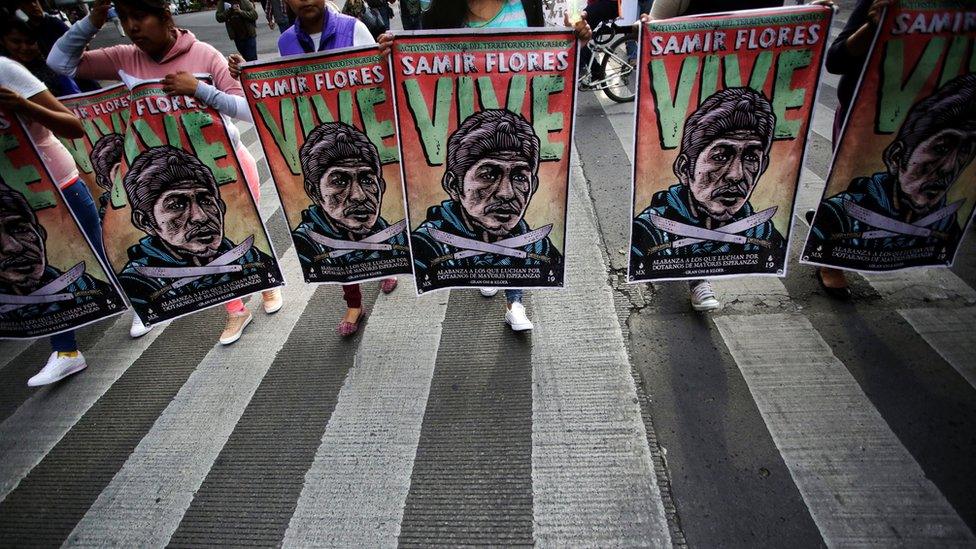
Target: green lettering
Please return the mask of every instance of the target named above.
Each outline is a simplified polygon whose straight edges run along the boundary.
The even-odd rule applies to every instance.
[[[951,80],[960,75],[963,62],[970,40],[967,36],[955,36],[951,42],[940,77],[939,88]]]
[[[477,79],[479,94],[479,101],[482,110],[495,109],[501,108],[497,97],[491,77],[484,76]],[[461,117],[462,121],[467,117]]]
[[[652,89],[663,148],[669,149],[678,147],[680,143],[684,122],[688,110],[691,94],[699,68],[699,58],[690,56],[683,59],[676,88],[673,94],[666,67],[663,60],[659,59],[652,60],[650,68]]]
[[[369,88],[357,90],[356,97],[365,132],[370,139],[377,148],[382,163],[396,162],[399,158],[398,152],[395,147],[389,147],[384,144],[384,140],[394,135],[395,131],[392,119],[381,121],[377,119],[375,106],[386,103],[387,97],[383,88]]]
[[[70,153],[79,169],[87,174],[93,172],[88,149],[85,144],[85,138],[73,138],[75,139],[60,138],[61,142]]]
[[[182,124],[186,132],[188,140],[195,154],[213,173],[218,185],[234,182],[244,174],[238,174],[234,167],[221,168],[216,165],[217,160],[227,157],[229,153],[224,143],[219,141],[210,143],[203,135],[201,130],[213,124],[211,115],[204,112],[188,112],[181,115]]]
[[[772,107],[777,120],[773,138],[795,138],[799,135],[801,124],[801,119],[787,119],[787,111],[802,107],[805,102],[807,89],[803,87],[795,89],[791,87],[794,74],[798,69],[810,66],[812,58],[812,50],[788,50],[781,53],[777,61],[776,77],[774,83]]]
[[[299,96],[294,99],[297,103],[297,110],[302,130],[302,135],[306,136],[315,128],[315,121],[312,114],[310,101],[308,96]],[[286,99],[282,99],[282,108],[284,108],[284,103],[291,103]],[[293,111],[295,107],[288,107]],[[259,103],[258,105],[259,109],[261,106]]]
[[[565,82],[563,76],[547,75],[533,77],[532,82],[532,120],[535,131],[540,140],[540,156],[542,160],[562,160],[566,143],[550,141],[549,137],[550,133],[563,130],[564,124],[564,114],[560,112],[556,113],[550,112],[549,105],[549,96],[563,92],[565,88]]]
[[[349,125],[353,125],[353,101],[352,92],[349,90],[341,90],[338,95],[339,118],[341,122]]]
[[[162,146],[164,144],[145,119],[137,118],[130,124],[130,130],[125,134],[124,148],[127,166],[131,165],[142,149]],[[112,207],[116,209],[124,207],[127,203],[127,199],[121,178],[117,178],[114,183],[111,194]],[[142,142],[143,147],[140,148],[138,141]]]
[[[446,152],[446,145],[453,88],[453,78],[446,77],[438,79],[433,103],[434,111],[432,116],[425,100],[424,95],[417,80],[408,80],[404,82],[404,89],[407,99],[407,105],[413,117],[428,163],[432,165],[444,164]]]
[[[904,40],[896,40],[887,42],[882,69],[876,128],[877,133],[893,133],[897,131],[907,114],[929,79],[946,45],[945,37],[936,37],[929,40],[923,52],[908,77],[904,75],[905,63]]]
[[[704,102],[706,98],[714,94],[717,90],[718,81],[719,61],[718,56],[705,56],[702,67],[702,74],[700,84],[699,103]]]
[[[259,116],[271,134],[272,138],[293,175],[301,175],[301,167],[298,152],[298,148],[295,124],[295,103],[289,100],[283,100],[280,104],[281,126],[279,126],[265,104],[260,102],[256,104]],[[302,101],[299,101],[299,109],[301,112]],[[305,124],[303,116],[303,129]],[[305,102],[307,112],[307,102]]]
[[[474,81],[471,77],[465,76],[460,76],[457,80],[457,108],[459,120],[464,120],[474,114]],[[492,95],[494,98],[493,90]]]
[[[7,153],[18,149],[21,145],[13,135],[7,134],[0,134],[0,161],[0,171],[3,175],[3,179],[6,184],[23,195],[33,210],[57,206],[57,202],[52,191],[48,190],[35,192],[29,186],[41,181],[41,177],[36,168],[30,164],[16,168]]]

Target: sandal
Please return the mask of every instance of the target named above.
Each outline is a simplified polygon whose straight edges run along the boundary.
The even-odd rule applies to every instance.
[[[826,285],[822,275],[822,268],[815,268],[815,276],[821,287],[829,297],[844,301],[850,300],[852,297],[852,293],[849,286],[837,287],[831,287]]]
[[[341,337],[349,337],[357,333],[361,324],[368,315],[365,309],[361,311],[361,312],[356,322],[350,322],[343,320],[339,323],[336,329],[337,334]]]
[[[381,291],[385,294],[389,294],[397,288],[398,284],[398,280],[392,277],[391,278],[383,279],[380,283],[380,287]]]

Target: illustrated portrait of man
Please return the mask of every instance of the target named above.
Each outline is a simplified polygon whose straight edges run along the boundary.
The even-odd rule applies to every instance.
[[[131,209],[131,223],[147,235],[128,250],[128,261],[118,278],[134,305],[148,305],[158,298],[172,298],[192,293],[257,272],[268,269],[273,263],[271,258],[255,247],[251,236],[242,243],[234,243],[224,235],[226,206],[211,170],[197,158],[180,149],[168,145],[148,149],[136,157],[122,181]]]
[[[412,235],[413,257],[418,270],[427,269],[436,264],[448,267],[499,267],[552,266],[562,263],[562,256],[549,239],[550,225],[532,229],[524,218],[529,203],[539,187],[540,141],[531,124],[522,116],[503,109],[492,109],[479,112],[465,119],[447,141],[446,168],[440,183],[449,198],[429,208],[425,220]]]
[[[99,207],[99,217],[103,218],[110,202],[113,183],[118,172],[121,162],[124,149],[124,138],[121,134],[113,133],[101,137],[94,145],[90,156],[96,183],[104,192],[98,197]]]
[[[0,320],[24,320],[38,318],[91,301],[108,299],[116,294],[110,285],[87,274],[84,262],[78,264],[65,273],[49,264],[46,249],[47,232],[22,194],[12,189],[0,179]]]
[[[672,169],[678,181],[666,190],[655,193],[648,207],[634,219],[632,231],[632,263],[647,257],[674,257],[743,252],[782,248],[784,240],[771,221],[777,208],[756,212],[749,200],[769,165],[776,121],[770,103],[765,96],[749,87],[723,89],[710,96],[685,121],[680,150]]]
[[[299,152],[300,161],[303,169],[304,189],[312,204],[301,213],[301,223],[293,232],[296,249],[303,264],[336,266],[355,264],[367,261],[409,255],[406,231],[406,222],[402,220],[392,225],[381,216],[383,196],[386,189],[378,149],[361,130],[339,121],[320,124],[307,137]]]
[[[823,201],[820,206],[811,233],[814,240],[840,242],[852,247],[875,250],[903,249],[943,243],[953,250],[960,240],[962,229],[957,218],[957,211],[964,201],[948,204],[947,194],[976,156],[976,74],[967,74],[950,81],[910,109],[895,138],[883,152],[884,170],[867,177],[859,177],[852,180],[847,189]]]

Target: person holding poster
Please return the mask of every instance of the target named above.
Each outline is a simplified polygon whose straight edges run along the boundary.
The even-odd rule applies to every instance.
[[[0,16],[0,53],[20,63],[45,84],[49,90],[57,97],[79,93],[80,89],[76,82],[71,78],[55,73],[46,64],[46,57],[41,51],[36,37],[25,22],[14,16]]]
[[[826,9],[795,8],[739,15],[734,12],[715,16],[716,32],[696,32],[694,23],[655,23],[644,29],[635,161],[634,212],[628,277],[630,281],[689,279],[692,307],[699,312],[721,308],[710,282],[700,275],[785,274],[789,227],[813,104],[830,16]],[[649,16],[641,16],[644,24],[676,16],[720,11],[724,8],[703,0],[674,1],[655,1]],[[655,174],[665,173],[654,159],[669,159],[677,185]],[[756,9],[770,6],[769,1],[738,2],[735,9]],[[686,117],[683,111],[695,94],[700,104]],[[676,79],[696,89],[680,87],[663,89]],[[753,70],[748,82],[743,81],[742,73],[750,63]],[[733,51],[724,61],[714,52]],[[721,80],[727,89],[715,92]],[[654,112],[656,123],[643,113]]]
[[[839,143],[840,133],[875,35],[884,9],[892,5],[895,0],[858,0],[844,28],[833,41],[826,55],[825,67],[828,72],[841,75],[837,87],[838,107],[835,112],[832,134],[832,143],[835,148]],[[842,300],[850,299],[852,295],[843,270],[829,267],[817,267],[815,272],[817,280],[827,295]],[[808,210],[806,214],[807,223],[812,225],[815,210]]]
[[[290,157],[298,157],[300,164],[289,171],[303,174],[304,197],[310,203],[302,211],[298,227],[289,217],[296,249],[301,260],[306,281],[321,282],[372,279],[378,273],[409,273],[409,263],[401,266],[403,252],[409,249],[406,240],[397,229],[399,224],[390,225],[380,215],[387,186],[377,145],[361,131],[349,124],[324,122],[310,132],[298,151],[287,145]],[[366,26],[359,20],[331,9],[324,0],[311,1],[287,0],[298,16],[295,25],[280,37],[278,45],[280,55],[308,54],[352,47],[366,47],[376,43]],[[363,316],[361,284],[354,282],[343,284],[343,295],[347,309],[336,330],[344,338],[357,333]],[[373,94],[379,82],[356,84],[347,81],[340,87],[333,83],[334,74],[310,70],[313,82],[324,82],[328,76],[331,88],[318,90],[325,94],[336,88],[341,95],[359,87],[358,93]],[[385,68],[366,60],[361,53],[351,53],[347,61],[361,63],[360,70],[385,72]],[[370,243],[390,250],[369,250],[352,240],[373,240],[391,235],[386,241]],[[395,277],[386,277],[380,283],[381,292],[388,294],[396,289],[398,282]],[[296,182],[277,177],[276,182],[280,194],[286,195]],[[232,74],[239,75],[242,59],[233,55],[228,58]],[[279,144],[266,158],[272,166],[284,155]],[[258,127],[267,127],[266,117],[257,116]],[[381,123],[376,117],[378,106],[373,105],[372,115],[378,127]],[[357,248],[343,249],[340,244],[344,241]],[[391,90],[382,92],[386,98],[393,94]]]
[[[525,219],[531,198],[544,186],[556,186],[562,175],[540,175],[544,147],[546,160],[553,160],[551,136],[547,134],[543,142],[532,123],[519,113],[510,96],[508,109],[487,108],[477,113],[458,114],[457,128],[447,140],[445,169],[440,176],[441,201],[430,204],[423,222],[412,231],[414,270],[419,292],[458,285],[483,285],[475,281],[505,283],[507,278],[523,276],[537,286],[562,285],[562,253],[552,242],[554,224],[544,223],[531,229]],[[542,2],[534,0],[434,0],[424,16],[424,30],[468,28],[507,30],[545,26]],[[534,327],[522,304],[523,290],[507,285],[505,321],[515,331],[530,330]],[[471,56],[474,72],[491,73],[490,59],[503,59],[507,52]],[[573,56],[572,64],[561,66],[572,74],[563,81],[575,82],[576,51],[563,51],[538,54],[546,57]],[[565,233],[565,193],[558,199],[559,191],[548,187],[545,193],[562,206],[560,241]],[[590,38],[590,28],[582,18],[574,27],[577,37],[584,41]],[[415,71],[406,70],[405,61],[394,53],[394,68],[417,74],[431,73],[418,64]],[[392,48],[394,37],[386,33],[380,40],[382,48]],[[498,288],[481,287],[482,296],[493,297]],[[411,104],[411,113],[417,105],[401,94],[397,105]],[[435,174],[419,172],[413,176],[425,179]],[[399,122],[401,129],[408,124],[401,111]],[[558,127],[568,129],[572,124],[571,119]],[[404,174],[410,178],[412,169],[405,165]],[[425,104],[425,112],[441,111]],[[401,133],[401,145],[408,138]],[[436,74],[427,84],[438,81]],[[423,39],[406,37],[415,42]]]
[[[976,201],[976,172],[972,162],[976,153],[976,74],[965,51],[976,39],[976,9],[956,2],[915,2],[903,0],[889,6],[879,26],[835,152],[826,187],[801,257],[802,263],[826,267],[873,272],[884,272],[914,267],[951,265]],[[826,287],[829,281],[823,272],[817,272]]]
[[[118,80],[120,70],[134,78],[148,80],[162,77],[165,91],[171,95],[192,97],[217,110],[220,114],[234,148],[234,152],[255,202],[259,201],[259,183],[256,162],[247,149],[240,142],[240,134],[231,118],[252,121],[242,87],[230,74],[224,56],[211,46],[197,40],[191,32],[176,27],[167,0],[115,0],[114,4],[127,35],[134,44],[87,51],[87,45],[106,21],[111,0],[97,0],[89,15],[75,24],[55,44],[48,58],[48,65],[65,75],[106,80]],[[225,304],[228,315],[227,322],[219,341],[226,345],[236,342],[254,317],[239,298]],[[277,312],[283,305],[280,289],[262,291],[263,308],[268,315]],[[132,335],[146,332],[136,315],[133,321]],[[213,80],[213,85],[198,80],[193,74],[210,74]]]
[[[976,72],[957,77],[911,107],[894,140],[883,151],[885,168],[871,175],[855,177],[845,190],[823,200],[811,229],[811,241],[839,241],[853,249],[878,252],[944,246],[945,257],[952,257],[962,234],[958,213],[961,202],[949,203],[948,196],[976,156]]]
[[[641,263],[652,261],[654,257],[686,257],[699,255],[759,252],[761,248],[781,250],[786,244],[768,215],[757,212],[749,200],[771,162],[769,155],[772,144],[776,119],[769,101],[760,93],[750,88],[737,87],[721,90],[707,98],[685,122],[680,151],[672,168],[679,181],[665,190],[655,193],[649,206],[634,220],[632,238],[632,260]],[[738,234],[745,238],[740,242],[722,240],[729,232],[708,233],[715,228],[734,224],[749,226]],[[694,243],[684,245],[685,232],[694,232],[694,227],[701,233]],[[697,290],[693,289],[693,303],[697,311],[702,309],[700,300],[694,299]]]
[[[124,305],[100,262],[102,247],[100,225],[91,195],[79,176],[72,157],[55,136],[74,138],[83,134],[81,123],[48,91],[44,84],[22,66],[8,58],[0,57],[0,129],[19,146],[6,149],[0,160],[5,166],[0,177],[0,303],[0,326],[25,322],[33,326],[34,333],[57,333],[50,338],[52,353],[44,367],[28,381],[28,386],[41,386],[56,382],[87,367],[86,360],[80,351],[73,330],[64,331],[63,326],[78,326],[124,311]],[[49,241],[56,241],[62,248],[68,239],[75,239],[68,244],[80,260],[59,270],[48,253]],[[31,189],[46,181],[52,187],[48,190]],[[26,132],[18,131],[20,123],[14,116],[26,121]],[[45,228],[40,216],[51,223],[52,231]],[[62,191],[58,198],[56,186]]]
[[[273,260],[250,241],[244,246],[232,241],[225,234],[225,215],[227,207],[212,171],[197,157],[169,144],[144,150],[128,167],[122,183],[131,208],[131,223],[146,235],[128,251],[128,261],[119,274],[119,280],[134,306],[149,308],[157,295],[165,294],[168,299],[175,300],[228,283],[237,278],[258,274],[274,264]],[[179,272],[186,284],[175,282],[169,271]],[[217,262],[220,268],[210,267]]]

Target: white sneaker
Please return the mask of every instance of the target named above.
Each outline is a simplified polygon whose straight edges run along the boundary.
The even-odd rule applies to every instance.
[[[691,300],[693,309],[697,311],[711,311],[721,308],[721,304],[716,298],[710,282],[706,281],[702,281],[691,289]]]
[[[493,297],[500,291],[496,288],[484,288],[484,287],[479,289],[481,295],[487,298]]]
[[[133,313],[133,317],[129,333],[131,338],[138,338],[143,336],[150,332],[154,327],[144,325],[143,323],[137,314]]]
[[[525,331],[532,330],[534,326],[532,322],[528,318],[526,314],[525,309],[522,303],[516,302],[511,304],[511,308],[506,311],[505,320],[514,331]]]
[[[54,352],[50,356],[46,364],[39,373],[29,379],[27,385],[31,387],[41,386],[51,384],[61,380],[70,375],[78,372],[86,368],[87,366],[84,356],[79,352],[73,357],[60,355],[58,352]]]

